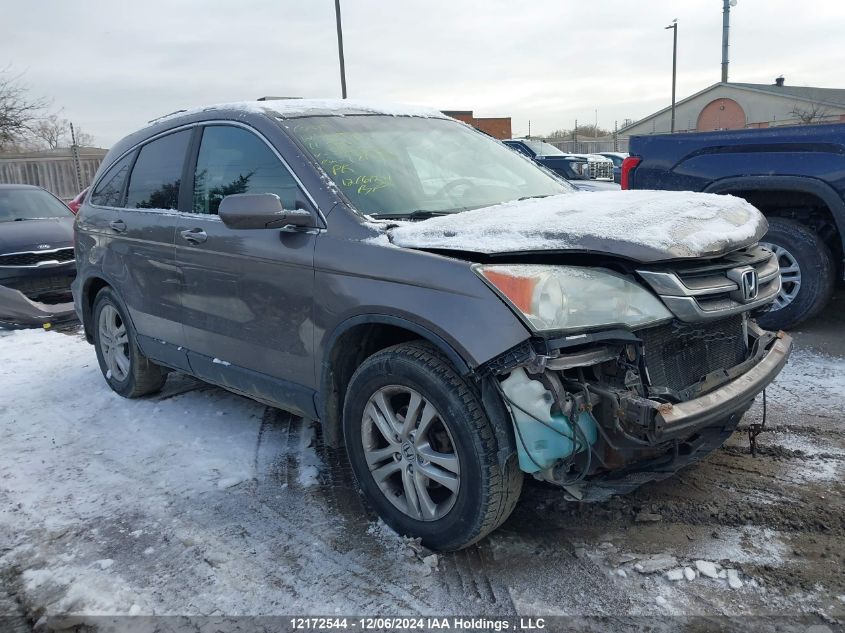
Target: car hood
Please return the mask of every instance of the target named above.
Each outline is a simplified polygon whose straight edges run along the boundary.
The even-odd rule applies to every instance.
[[[625,191],[571,192],[544,198],[510,202],[396,226],[388,230],[388,237],[395,246],[420,249],[471,252],[490,255],[535,252],[584,252],[610,254],[641,262],[717,256],[756,243],[767,231],[767,222],[760,212],[744,200],[728,195],[659,191]]]
[[[71,247],[73,246],[73,215],[66,218],[51,218],[4,222],[0,223],[0,254],[31,251],[48,250]]]

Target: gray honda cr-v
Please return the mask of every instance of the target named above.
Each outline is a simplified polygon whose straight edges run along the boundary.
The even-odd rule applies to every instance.
[[[474,542],[506,520],[518,498],[524,473],[558,485],[565,498],[598,501],[668,475],[700,458],[726,440],[754,399],[783,367],[792,345],[788,336],[760,330],[751,317],[771,305],[781,283],[776,259],[757,244],[767,225],[755,208],[731,196],[658,192],[576,193],[566,182],[489,137],[435,111],[344,101],[289,100],[221,105],[168,115],[121,141],[109,152],[77,217],[75,303],[107,382],[119,395],[137,397],[158,390],[173,369],[321,422],[325,442],[345,447],[362,493],[389,525],[438,549],[456,549]]]

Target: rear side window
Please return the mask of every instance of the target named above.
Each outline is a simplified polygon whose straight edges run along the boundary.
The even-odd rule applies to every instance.
[[[126,206],[130,208],[178,209],[179,189],[184,161],[191,134],[191,130],[184,130],[155,140],[143,146],[130,176]]]
[[[130,153],[113,165],[99,182],[91,195],[90,202],[95,205],[104,206],[118,207],[122,206],[122,198],[125,182],[131,162],[134,153]]]
[[[193,184],[193,213],[217,214],[220,202],[225,195],[247,193],[272,193],[280,196],[284,209],[294,209],[299,191],[296,181],[265,142],[249,131],[234,126],[206,126],[203,132]]]

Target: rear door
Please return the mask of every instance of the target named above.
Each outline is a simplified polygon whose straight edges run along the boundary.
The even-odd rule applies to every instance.
[[[186,342],[193,371],[202,377],[271,402],[281,403],[301,413],[313,415],[313,323],[311,318],[314,272],[313,259],[316,232],[288,232],[278,229],[237,230],[226,227],[216,214],[223,196],[240,193],[273,193],[280,197],[284,208],[303,208],[316,212],[293,176],[266,140],[251,129],[237,125],[211,124],[204,127],[194,150],[191,213],[182,214],[176,236],[176,258],[183,280],[181,299]]]
[[[192,130],[185,129],[160,136],[123,157],[100,181],[91,196],[91,212],[86,214],[86,221],[95,224],[100,235],[97,252],[102,256],[102,268],[126,304],[139,337],[139,342],[144,352],[177,368],[187,368],[186,354],[178,348],[184,345],[184,332],[180,322],[182,315],[179,294],[181,283],[175,264],[175,239],[178,217],[179,193]]]

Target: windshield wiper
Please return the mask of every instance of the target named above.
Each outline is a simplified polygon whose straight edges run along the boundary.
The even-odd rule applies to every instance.
[[[536,199],[550,197],[551,194],[540,194],[542,195],[538,195],[526,196],[518,198],[518,201],[522,201],[532,199]]]
[[[374,216],[378,219],[399,219],[403,218],[412,219],[425,219],[438,216],[447,215],[449,212],[442,211],[420,210],[416,210],[407,212],[395,214],[381,214]]]

